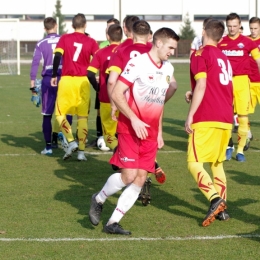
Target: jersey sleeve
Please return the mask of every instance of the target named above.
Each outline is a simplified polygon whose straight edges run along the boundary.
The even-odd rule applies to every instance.
[[[119,78],[119,80],[123,82],[130,87],[138,77],[139,75],[140,68],[138,69],[140,63],[138,63],[139,58],[134,58],[130,60],[129,60],[127,64],[124,69]]]
[[[100,71],[101,64],[100,53],[98,50],[95,55],[94,53],[94,55],[87,70],[91,71],[96,74],[98,71],[99,69]]]
[[[120,50],[116,52],[112,57],[112,58],[109,63],[108,71],[111,72],[109,71],[114,71],[118,73],[120,75],[122,71],[124,68],[123,69],[123,64],[122,51]]]
[[[260,54],[257,44],[253,41],[251,39],[250,53],[253,59],[255,60],[260,58]]]
[[[55,49],[54,48],[54,53],[59,52],[63,55],[64,54],[65,44],[65,38],[63,35],[58,42]]]
[[[194,53],[191,58],[191,71],[194,78],[194,80],[198,80],[200,78],[206,78],[207,76],[207,69],[204,57],[202,55],[203,50],[199,50]]]
[[[30,72],[30,76],[31,80],[35,80],[37,75],[38,69],[40,62],[40,61],[42,57],[42,53],[38,45],[38,43],[35,48],[33,58]]]

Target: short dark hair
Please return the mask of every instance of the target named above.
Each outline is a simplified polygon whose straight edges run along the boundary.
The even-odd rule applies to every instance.
[[[80,13],[78,13],[78,14],[74,16],[72,22],[72,26],[74,29],[78,29],[83,28],[86,24],[87,20],[86,22],[86,18],[84,14]]]
[[[238,19],[239,21],[239,23],[241,23],[241,19],[239,15],[236,13],[230,13],[228,16],[227,14],[226,21],[227,22],[230,20]]]
[[[107,34],[109,35],[111,41],[118,42],[120,42],[121,41],[123,36],[123,32],[122,27],[118,24],[113,24],[109,26]]]
[[[138,20],[140,21],[136,21],[133,25],[132,31],[134,34],[141,35],[149,35],[150,33],[150,27],[149,23],[144,20]]]
[[[113,22],[115,24],[120,24],[119,20],[115,18],[110,18],[112,19],[107,20],[107,24],[109,24]]]
[[[209,21],[213,19],[213,17],[211,16],[209,17],[204,19],[203,23],[203,27],[204,29],[206,25]]]
[[[178,42],[180,38],[171,28],[169,28],[163,27],[159,29],[154,33],[153,38],[153,44],[155,44],[157,40],[161,40],[163,41],[165,39],[171,39],[169,38],[176,40]]]
[[[128,32],[132,32],[132,28],[134,23],[139,20],[141,19],[137,16],[135,16],[131,15],[133,16],[128,16],[125,21],[125,26]]]
[[[213,19],[207,23],[205,27],[205,31],[208,37],[209,37],[216,42],[217,42],[222,38],[225,28],[225,26],[223,22],[219,20]]]
[[[44,19],[44,27],[47,31],[53,29],[57,24],[56,20],[52,17],[48,17]]]
[[[250,17],[249,24],[254,23],[259,23],[260,25],[260,18],[256,17],[252,17],[251,19]]]

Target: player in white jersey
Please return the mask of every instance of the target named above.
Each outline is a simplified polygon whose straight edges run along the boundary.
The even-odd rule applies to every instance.
[[[112,174],[108,179],[101,191],[92,196],[89,217],[92,224],[97,226],[99,222],[103,205],[108,197],[125,188],[118,200],[117,206],[109,220],[102,230],[107,233],[129,235],[132,233],[122,228],[119,224],[120,221],[125,214],[134,204],[138,197],[142,187],[146,179],[148,172],[155,173],[155,168],[154,161],[156,157],[156,153],[164,144],[162,136],[162,120],[164,103],[175,93],[177,86],[173,73],[173,68],[170,62],[167,61],[177,47],[179,37],[171,28],[161,28],[155,32],[153,39],[153,45],[150,51],[134,58],[129,61],[126,66],[115,86],[111,96],[115,104],[112,108],[112,116],[114,116],[117,109],[120,111],[118,119],[118,124],[117,131],[119,140],[117,149],[109,163],[116,165],[121,168],[121,172]]]

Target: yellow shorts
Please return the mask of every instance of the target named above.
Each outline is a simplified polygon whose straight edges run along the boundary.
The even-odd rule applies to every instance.
[[[226,156],[226,149],[228,145],[229,140],[231,136],[231,129],[226,129],[210,127],[202,127],[200,128],[193,129],[193,133],[189,135],[188,145],[187,160],[189,162],[221,162],[225,160]]]
[[[250,97],[250,88],[249,83],[250,83],[249,79],[247,75],[243,75],[239,76],[234,76],[232,80],[233,84],[234,105],[234,113],[236,113],[239,115],[248,115],[249,111]]]
[[[255,112],[255,108],[257,104],[260,104],[260,82],[250,82],[250,90],[251,98],[249,110],[249,113],[253,113]]]
[[[59,82],[58,87],[58,91],[57,95],[55,115],[64,115],[68,114],[75,115],[75,114],[79,116],[87,117],[89,113],[90,99],[90,84],[86,76],[76,77],[66,76],[62,76]]]
[[[113,120],[112,121],[111,114],[111,105],[110,103],[106,103],[100,102],[100,114],[102,125],[103,135],[108,135],[113,136],[116,134],[117,122]],[[118,116],[118,112],[117,115],[115,116]]]

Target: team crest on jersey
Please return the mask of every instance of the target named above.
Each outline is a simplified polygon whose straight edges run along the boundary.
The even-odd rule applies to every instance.
[[[129,74],[130,69],[126,68],[125,72],[123,73],[125,74]]]
[[[166,79],[167,83],[170,84],[170,76],[168,75],[167,74]]]
[[[151,83],[153,83],[155,79],[154,80],[154,75],[152,74],[148,74],[148,81]]]
[[[242,43],[240,43],[236,45],[240,48],[244,48],[244,44]]]

